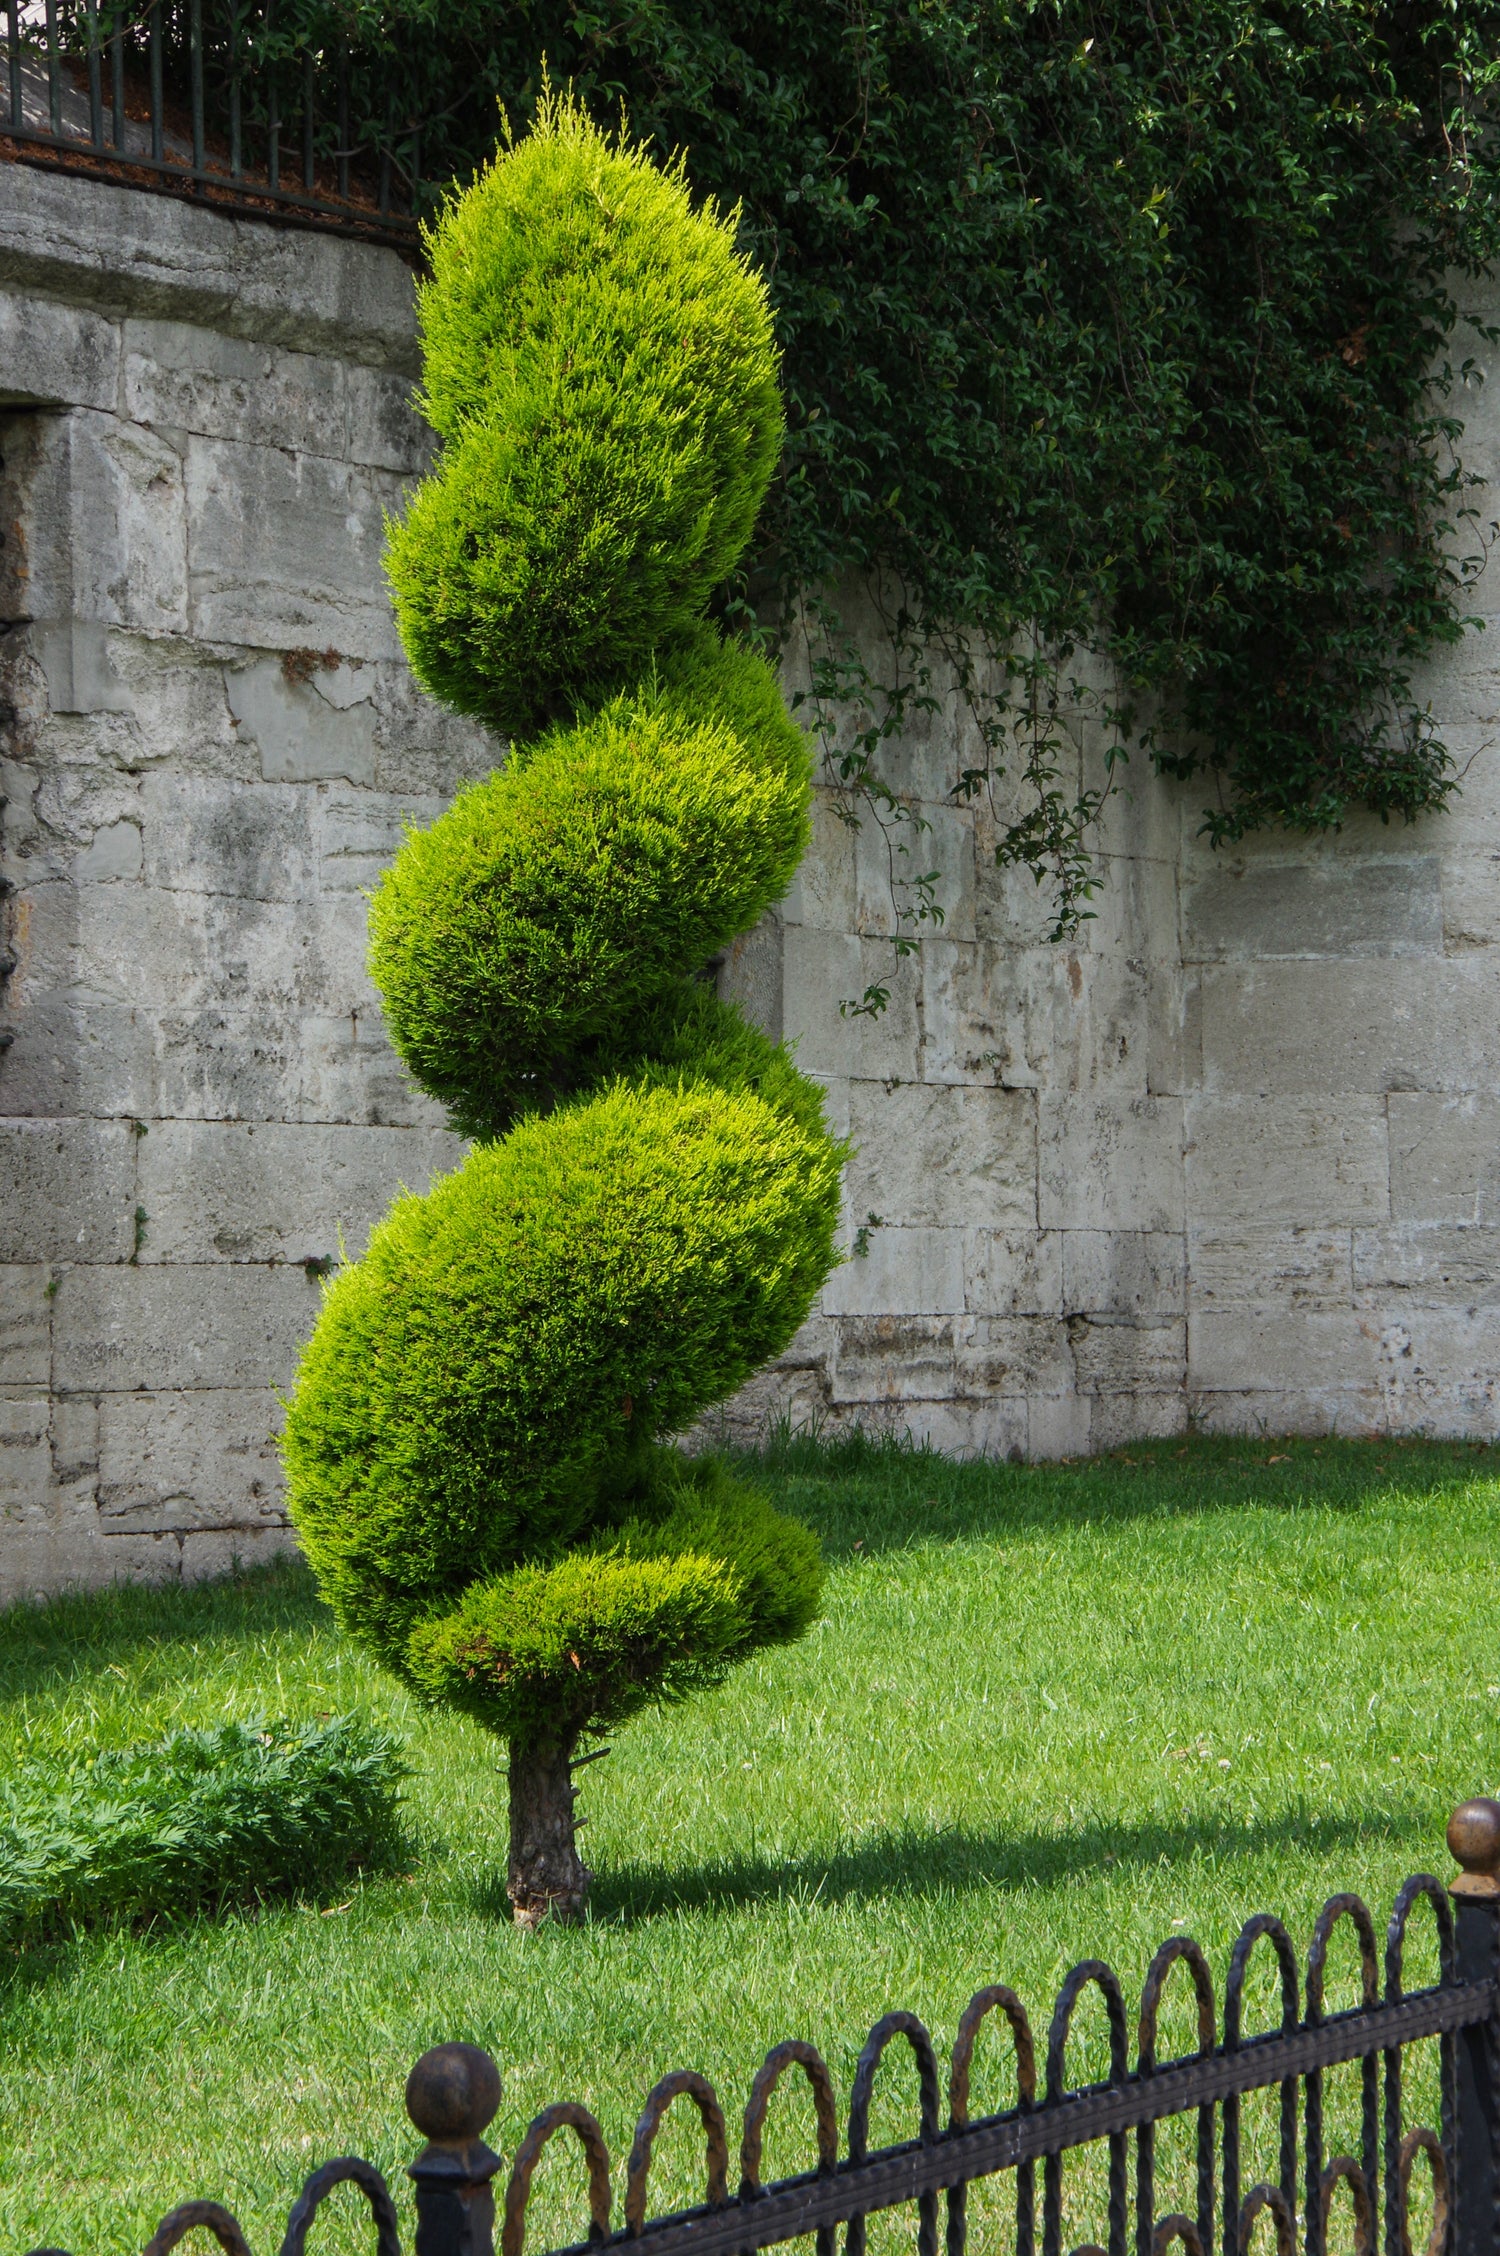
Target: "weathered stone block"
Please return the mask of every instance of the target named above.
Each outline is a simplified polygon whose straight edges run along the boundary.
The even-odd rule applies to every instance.
[[[1167,964],[1151,967],[1146,998],[1146,1068],[1148,1093],[1155,1095],[1192,1094],[1201,1089],[1203,1078],[1202,1007],[1201,985],[1197,974]]]
[[[1181,1391],[1153,1394],[1137,1390],[1106,1392],[1088,1398],[1089,1418],[1086,1448],[1094,1453],[1175,1439],[1187,1431],[1187,1405]]]
[[[1057,1234],[1062,1257],[1062,1306],[1071,1313],[1129,1316],[1145,1320],[1181,1315],[1185,1306],[1185,1251],[1183,1237],[1177,1233],[1067,1229]]]
[[[245,1529],[283,1523],[282,1482],[275,1438],[280,1416],[274,1398],[264,1389],[243,1390],[217,1385],[198,1391],[105,1395],[99,1409],[98,1501],[102,1533],[185,1531],[209,1528]]]
[[[1334,978],[1324,962],[1286,962],[1207,968],[1203,974],[1205,1078],[1212,1089],[1274,1095],[1365,1095],[1401,1091],[1500,1091],[1500,966],[1483,955],[1433,960],[1345,961]]]
[[[899,1430],[907,1432],[918,1446],[925,1445],[942,1454],[962,1459],[985,1457],[1003,1461],[1021,1461],[1026,1454],[1030,1435],[1027,1404],[1024,1398],[991,1396],[980,1400],[912,1403],[890,1422]]]
[[[181,456],[169,442],[144,428],[109,415],[78,409],[55,419],[56,429],[47,435],[53,460],[46,475],[38,471],[34,507],[25,529],[33,617],[56,622],[85,621],[120,626],[152,635],[178,633],[186,629],[186,505]]]
[[[1186,1361],[1186,1325],[1183,1319],[1153,1322],[1120,1317],[1076,1317],[1069,1318],[1067,1329],[1080,1391],[1089,1395],[1124,1394],[1145,1398],[1170,1394],[1180,1400]]]
[[[1241,1306],[1193,1311],[1189,1319],[1187,1382],[1191,1389],[1303,1393],[1308,1389],[1363,1390],[1381,1382],[1380,1330],[1352,1309],[1304,1311],[1293,1325],[1281,1309]]]
[[[1087,1398],[1071,1394],[1055,1396],[1032,1396],[1028,1398],[1027,1455],[1034,1460],[1069,1458],[1084,1454],[1090,1449],[1091,1404]]]
[[[1069,1328],[1058,1318],[1030,1316],[999,1316],[972,1318],[956,1339],[956,1364],[960,1393],[966,1397],[1054,1395],[1067,1391],[1074,1384],[1074,1365]]]
[[[371,1228],[401,1187],[420,1192],[460,1162],[465,1146],[443,1131],[269,1122],[260,1125],[172,1120],[157,1124],[140,1144],[139,1196],[148,1216],[142,1262],[301,1262],[337,1257],[342,1245],[352,1260],[362,1252]]]
[[[1042,1094],[1039,1112],[1039,1220],[1043,1228],[1096,1228],[1157,1231],[1179,1230],[1183,1227],[1182,1104],[1178,1099]]]
[[[1033,1041],[1026,983],[1019,977],[1017,952],[988,941],[962,943],[946,939],[928,939],[921,951],[922,1011],[921,1069],[924,1082],[1026,1089],[1038,1087],[1046,1052]]]
[[[54,1382],[59,1388],[90,1391],[173,1390],[183,1388],[287,1388],[294,1374],[298,1353],[318,1314],[319,1286],[299,1269],[224,1264],[77,1268],[64,1274],[54,1304]]]
[[[408,828],[426,828],[442,811],[447,801],[432,792],[419,797],[371,791],[342,793],[330,790],[314,795],[311,818],[317,853],[316,888],[324,894],[352,894],[364,899],[399,852]]]
[[[1347,1307],[1352,1300],[1351,1231],[1246,1226],[1238,1229],[1193,1230],[1188,1237],[1189,1288],[1193,1310],[1275,1305],[1290,1314],[1304,1310]]]
[[[0,1266],[0,1388],[46,1388],[50,1379],[51,1323],[50,1271],[44,1264]]]
[[[132,880],[140,877],[142,870],[142,836],[139,824],[128,819],[102,826],[74,863],[74,876],[78,883],[106,883]]]
[[[442,1123],[442,1110],[412,1085],[390,1047],[374,1007],[337,1016],[268,1005],[262,1008],[217,1008],[159,1015],[156,1025],[157,1054],[146,1117],[355,1122],[364,1125],[432,1126]]]
[[[1247,856],[1225,864],[1186,893],[1184,903],[1184,952],[1187,962],[1232,958],[1337,957],[1440,955],[1443,947],[1443,898],[1439,858],[1431,853],[1357,862],[1323,858],[1308,862],[1270,863]]]
[[[716,973],[716,991],[723,1000],[735,1004],[748,1020],[774,1040],[782,1040],[784,1025],[785,975],[785,950],[784,929],[777,911],[771,910],[751,932],[731,941]],[[798,1058],[807,1071],[806,1059]]]
[[[964,1249],[966,1306],[972,1314],[994,1316],[1039,1314],[1059,1317],[1064,1310],[1063,1257],[1064,1232],[1038,1231],[1028,1223],[1012,1229],[972,1228],[966,1231]]]
[[[825,788],[815,791],[812,809],[812,839],[810,848],[778,910],[783,922],[844,934],[855,930],[855,840],[857,836],[835,796]]]
[[[1458,1303],[1471,1308],[1500,1301],[1500,1227],[1404,1222],[1385,1229],[1353,1233],[1353,1287],[1358,1293],[1376,1296],[1398,1294],[1438,1305]]]
[[[1424,1093],[1398,1093],[1389,1098],[1392,1215],[1396,1220],[1469,1222],[1500,1218],[1500,1099],[1476,1095],[1443,1096]]]
[[[850,1085],[850,1133],[856,1148],[848,1173],[847,1207],[859,1223],[872,1211],[891,1224],[1022,1226],[1034,1224],[1036,1215],[1036,1101],[1028,1092],[908,1083],[888,1090],[880,1083],[857,1081]]]
[[[1258,1097],[1200,1097],[1187,1101],[1186,1183],[1189,1210],[1199,1228],[1230,1221],[1333,1226],[1379,1222],[1389,1215],[1389,1164],[1384,1102],[1374,1096],[1348,1100],[1336,1107]]]
[[[76,177],[11,166],[0,181],[0,283],[111,315],[189,321],[297,349],[333,353],[344,359],[416,372],[417,357],[413,275],[399,254],[327,235],[262,227],[141,190],[92,181],[83,192]]]
[[[50,1406],[45,1392],[15,1394],[8,1392],[0,1396],[0,1534],[8,1547],[17,1526],[36,1519],[46,1513],[53,1487],[49,1430]]]
[[[16,1040],[0,1057],[0,1110],[13,1117],[149,1117],[156,1108],[151,1026],[146,1016],[125,1005],[103,1002],[75,1002],[44,994],[41,999],[28,998],[12,1020]]]
[[[946,1398],[958,1392],[953,1316],[878,1316],[865,1318],[845,1315],[836,1326],[837,1346],[830,1373],[830,1399],[834,1404],[892,1402]]]
[[[230,708],[244,735],[259,747],[262,777],[268,782],[304,783],[335,779],[357,784],[373,784],[375,769],[373,667],[340,662],[330,667],[319,660],[302,679],[278,660],[266,658],[225,676]]]
[[[342,450],[350,460],[410,476],[426,473],[438,449],[435,434],[414,406],[414,387],[409,376],[349,362],[343,370],[345,412]]]
[[[847,1259],[830,1277],[821,1294],[820,1307],[826,1315],[895,1315],[958,1314],[964,1307],[964,1233],[957,1229],[909,1228],[872,1228],[864,1256]]]
[[[108,411],[117,405],[120,364],[120,332],[116,324],[85,308],[55,302],[24,290],[0,288],[0,405],[81,406]]]
[[[127,1259],[132,1243],[135,1169],[134,1136],[127,1124],[86,1120],[21,1119],[0,1120],[0,1261],[9,1263],[112,1262]]]
[[[1500,856],[1493,848],[1450,850],[1442,855],[1442,893],[1444,944],[1450,953],[1493,947],[1500,939]]]
[[[381,573],[384,511],[398,506],[401,485],[390,474],[307,454],[289,454],[227,441],[190,437],[187,443],[188,583],[194,632],[204,639],[272,650],[332,649],[345,659],[395,659],[401,650]]]
[[[292,902],[311,898],[319,888],[321,866],[312,826],[323,810],[317,795],[286,785],[247,790],[232,778],[182,774],[174,770],[150,774],[142,783],[142,873],[148,886],[206,894],[223,892],[254,900]]]
[[[914,1082],[918,1074],[919,1034],[914,979],[899,977],[902,967],[887,944],[800,926],[787,926],[784,935],[784,1038],[795,1046],[797,1063],[809,1073]],[[872,1016],[860,1008],[871,988],[887,989],[887,1005]]]
[[[155,428],[278,449],[341,457],[346,453],[346,364],[339,357],[295,353],[228,335],[199,323],[128,320],[123,326],[123,397],[125,413],[135,422]]]

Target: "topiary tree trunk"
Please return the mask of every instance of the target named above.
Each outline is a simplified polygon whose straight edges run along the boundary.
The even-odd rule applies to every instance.
[[[422,303],[426,409],[442,444],[437,466],[390,532],[389,570],[406,651],[427,690],[509,736],[508,762],[402,847],[371,907],[372,967],[398,1051],[475,1147],[427,1196],[399,1198],[361,1259],[332,1280],[289,1407],[284,1443],[292,1517],[338,1621],[420,1694],[463,1711],[510,1742],[510,1895],[518,1921],[579,1917],[590,1881],[577,1853],[572,1766],[581,1736],[714,1682],[751,1650],[801,1635],[817,1611],[822,1567],[816,1540],[716,1458],[685,1458],[669,1442],[788,1342],[832,1264],[843,1149],[827,1133],[817,1087],[695,975],[784,891],[807,844],[810,756],[766,663],[704,622],[705,605],[744,551],[783,433],[764,287],[734,252],[732,219],[691,207],[681,176],[597,131],[571,101],[547,98],[530,137],[507,147],[436,225]]]

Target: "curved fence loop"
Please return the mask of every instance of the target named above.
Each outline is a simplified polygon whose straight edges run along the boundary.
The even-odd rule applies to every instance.
[[[1339,1921],[1348,1917],[1355,1927],[1359,1945],[1362,1985],[1362,2004],[1369,2007],[1379,2002],[1379,1986],[1374,1929],[1371,1915],[1362,1898],[1349,1892],[1330,1896],[1319,1915],[1309,1949],[1306,1982],[1306,2005],[1309,2024],[1322,2022],[1324,2010],[1324,1980],[1329,1943]]]
[[[1243,1926],[1233,1947],[1225,1991],[1224,2040],[1227,2050],[1237,2049],[1242,2037],[1243,1994],[1250,1958],[1256,1944],[1263,1939],[1270,1941],[1281,1975],[1283,2032],[1295,2028],[1299,2018],[1299,1976],[1295,1949],[1284,1923],[1273,1914],[1262,1912],[1252,1916]]]
[[[207,2199],[181,2203],[161,2220],[143,2252],[143,2256],[165,2256],[192,2230],[201,2226],[213,2234],[225,2256],[250,2256],[248,2245],[237,2219],[221,2205]]]
[[[739,2192],[741,2200],[753,2199],[759,2192],[764,2127],[771,2097],[787,2068],[796,2064],[804,2070],[812,2090],[815,2111],[819,2176],[831,2175],[837,2165],[838,2147],[836,2100],[831,2074],[816,2047],[794,2038],[778,2044],[769,2053],[755,2077],[745,2111],[740,2157],[741,2178]]]
[[[1197,2004],[1198,2051],[1205,2058],[1213,2052],[1216,2041],[1216,2019],[1212,1974],[1202,1949],[1190,1936],[1172,1936],[1159,1947],[1151,1962],[1144,1984],[1138,2026],[1137,2072],[1144,2075],[1155,2070],[1160,1999],[1173,1966],[1184,1962],[1190,1970]]]
[[[965,2129],[969,2122],[971,2074],[974,2047],[983,2022],[996,2008],[1006,2016],[1015,2053],[1019,2110],[1026,2111],[1036,2099],[1036,2063],[1034,2039],[1027,2013],[1017,1994],[1006,1985],[996,1983],[982,1988],[972,1996],[961,2017],[951,2056],[949,2086],[949,2131]],[[1034,2161],[1020,2163],[1016,2177],[1016,2246],[1022,2256],[1032,2249],[1034,2234]],[[947,2256],[966,2256],[968,2184],[960,2182],[947,2191]]]
[[[1164,2215],[1155,2225],[1150,2242],[1150,2256],[1165,2256],[1165,2251],[1175,2242],[1179,2242],[1188,2256],[1206,2256],[1197,2224],[1180,2211]]]
[[[1362,2166],[1351,2156],[1341,2155],[1333,2158],[1322,2171],[1319,2194],[1323,2247],[1327,2247],[1328,2227],[1334,2196],[1340,2183],[1348,2183],[1353,2204],[1355,2229],[1355,2256],[1375,2256],[1374,2212],[1368,2179]]]
[[[1015,2052],[1019,2105],[1024,2108],[1034,2104],[1036,2093],[1035,2046],[1029,2020],[1020,1998],[1005,1984],[991,1984],[977,1991],[966,2006],[958,2027],[951,2057],[949,2085],[949,2130],[966,2128],[969,2120],[971,2068],[974,2048],[982,2023],[996,2008],[1003,2013],[1009,2025]]]
[[[652,2149],[660,2124],[675,2099],[686,2094],[696,2103],[707,2140],[707,2177],[706,2204],[711,2210],[724,2206],[727,2200],[727,2140],[724,2117],[711,2082],[693,2070],[679,2070],[662,2077],[651,2091],[638,2122],[627,2163],[625,2205],[626,2230],[633,2236],[639,2235],[646,2218],[646,2190]]]
[[[1454,1929],[1451,1902],[1445,1888],[1434,1876],[1423,1873],[1410,1876],[1397,1894],[1387,1930],[1384,1960],[1386,2001],[1395,2003],[1404,1993],[1404,1948],[1410,1912],[1420,1899],[1432,1903],[1439,1943],[1439,1980],[1445,1982],[1452,1978],[1454,1958]]]
[[[355,2183],[366,2196],[375,2225],[377,2256],[401,2256],[398,2223],[394,2203],[386,2181],[380,2171],[361,2158],[351,2156],[331,2160],[310,2175],[290,2213],[279,2256],[302,2256],[309,2226],[321,2203],[340,2183]]]
[[[1112,1968],[1100,1959],[1085,1959],[1072,1968],[1061,1986],[1049,2028],[1046,2063],[1045,2102],[1050,2104],[1066,2095],[1066,2048],[1077,2003],[1085,1987],[1096,1985],[1104,1998],[1109,2030],[1109,2086],[1122,2087],[1127,2079],[1127,2019],[1122,1987]],[[1126,2256],[1126,2133],[1108,2133],[1108,2256]],[[1043,2168],[1043,2246],[1047,2256],[1055,2256],[1061,2248],[1063,2211],[1062,2182],[1063,2159],[1061,2150],[1045,2154]]]
[[[868,2153],[868,2116],[875,2075],[886,2047],[897,2035],[907,2038],[916,2059],[919,2081],[919,2138],[922,2145],[934,2144],[939,2135],[939,2088],[936,2058],[930,2034],[919,2018],[899,2009],[883,2016],[871,2030],[857,2064],[850,2104],[847,2141],[848,2160],[852,2164],[864,2161]],[[918,2256],[936,2256],[936,2193],[930,2192],[919,2195]],[[845,2256],[866,2256],[866,2219],[862,2212],[848,2219],[845,2236]]]
[[[595,2117],[582,2104],[564,2101],[546,2108],[533,2119],[517,2150],[506,2191],[501,2246],[503,2256],[523,2256],[526,2211],[534,2169],[547,2143],[560,2128],[572,2127],[583,2145],[588,2168],[590,2213],[589,2242],[602,2243],[609,2235],[611,2199],[610,2159],[601,2129]]]
[[[1431,2174],[1433,2193],[1433,2217],[1424,2256],[1441,2256],[1447,2244],[1450,2198],[1447,2162],[1441,2140],[1431,2128],[1419,2125],[1407,2133],[1399,2149],[1397,2168],[1399,2197],[1400,2256],[1413,2256],[1409,2212],[1411,2172],[1418,2152],[1427,2154]]]
[[[1292,2206],[1281,2189],[1263,2181],[1255,2185],[1245,2199],[1239,2213],[1237,2243],[1241,2256],[1246,2256],[1253,2227],[1261,2213],[1269,2213],[1273,2220],[1276,2237],[1277,2256],[1295,2256],[1296,2232]]]
[[[850,2163],[863,2161],[868,2155],[868,2116],[875,2075],[886,2047],[897,2035],[906,2037],[916,2058],[920,2095],[919,2135],[922,2145],[933,2143],[939,2134],[939,2088],[936,2058],[930,2034],[919,2018],[900,2009],[886,2014],[874,2025],[858,2060],[850,2102],[847,2151]]]
[[[1046,2069],[1045,2097],[1049,2103],[1063,2096],[1065,2089],[1065,2053],[1073,2015],[1082,1990],[1093,1983],[1100,1989],[1106,2004],[1110,2042],[1110,2084],[1123,2084],[1127,2074],[1127,2040],[1125,2003],[1121,1986],[1112,1968],[1102,1960],[1086,1959],[1071,1969],[1060,1990],[1049,2030]]]

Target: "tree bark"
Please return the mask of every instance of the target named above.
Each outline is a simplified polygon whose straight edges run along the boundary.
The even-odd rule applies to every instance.
[[[581,1918],[592,1876],[577,1854],[574,1807],[577,1790],[571,1782],[571,1760],[576,1744],[575,1734],[563,1742],[529,1743],[514,1739],[510,1743],[509,1782],[510,1841],[507,1891],[517,1926],[533,1929],[548,1917],[571,1925]]]

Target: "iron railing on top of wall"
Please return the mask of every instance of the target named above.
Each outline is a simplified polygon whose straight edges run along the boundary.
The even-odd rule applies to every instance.
[[[320,44],[273,0],[0,0],[0,153],[23,162],[99,176],[204,202],[240,215],[352,233],[406,247],[416,241],[423,138],[422,121],[400,117],[389,103],[379,124],[371,124],[370,80],[379,64],[336,41]]]
[[[1303,1974],[1286,1927],[1268,1913],[1248,1920],[1231,1952],[1220,2025],[1209,1964],[1196,1942],[1176,1934],[1154,1956],[1141,1998],[1131,2070],[1124,1993],[1108,1964],[1085,1959],[1063,1981],[1041,2058],[1021,1999],[999,1982],[979,1989],[961,2017],[950,2061],[946,2128],[940,2122],[939,2068],[929,2031],[910,2013],[889,2012],[874,2027],[857,2064],[840,2159],[836,2097],[829,2070],[813,2046],[794,2040],[775,2046],[754,2079],[744,2116],[737,2192],[730,2194],[726,2120],[711,2083],[689,2070],[666,2075],[649,2095],[626,2163],[622,2229],[612,2229],[611,2161],[598,2120],[582,2105],[561,2101],[535,2117],[516,2150],[502,2206],[501,2256],[522,2256],[534,2170],[553,2135],[570,2129],[583,2144],[589,2187],[589,2229],[566,2256],[748,2256],[812,2233],[818,2256],[834,2256],[836,2228],[844,2226],[844,2256],[866,2256],[866,2219],[874,2212],[915,2205],[917,2256],[937,2256],[940,2196],[946,2207],[946,2256],[970,2256],[968,2189],[977,2181],[1010,2175],[1013,2224],[972,2237],[1037,2256],[1037,2163],[1041,2163],[1040,2256],[1064,2256],[1064,2157],[1102,2146],[1107,2246],[1085,2241],[1074,2256],[1249,2256],[1270,2231],[1278,2255],[1326,2256],[1335,2207],[1347,2214],[1356,2256],[1412,2256],[1410,2182],[1419,2157],[1430,2176],[1431,2219],[1424,2256],[1496,2256],[1500,2248],[1500,1803],[1485,1799],[1461,1805],[1447,1831],[1462,1870],[1447,1892],[1428,1874],[1409,1879],[1397,1896],[1380,1955],[1369,1909],[1352,1893],[1331,1897],[1316,1923]],[[424,2054],[407,2082],[407,2111],[428,2142],[408,2170],[416,2185],[416,2256],[494,2256],[494,2180],[503,2163],[482,2138],[501,2101],[500,2075],[488,2053],[451,2043]],[[696,2107],[707,2144],[703,2205],[647,2220],[648,2178],[657,2131],[678,2097]],[[355,2182],[372,2209],[378,2256],[402,2256],[395,2208],[381,2172],[352,2156],[314,2171],[290,2215],[280,2256],[301,2256],[315,2211],[337,2184]],[[811,2085],[818,2167],[768,2185],[761,2182],[762,2139],[772,2093],[790,2069]],[[868,2144],[872,2091],[886,2048],[899,2039],[915,2056],[920,2092],[918,2137],[872,2152]],[[1010,2035],[1019,2105],[973,2120],[969,2080],[977,2036],[993,2015]],[[1106,2082],[1070,2087],[1066,2057],[1076,2006],[1090,1989],[1101,1994],[1108,2020],[1110,2072]],[[249,2256],[238,2220],[212,2201],[191,2201],[163,2218],[144,2256],[164,2256],[195,2226],[208,2227],[228,2256]],[[1268,2178],[1245,2187],[1240,2100],[1255,2090],[1275,2093],[1276,2165]],[[1157,2127],[1185,2118],[1195,2160],[1186,2207],[1159,2213]],[[1325,2071],[1359,2064],[1358,2152],[1326,2155]],[[1198,2044],[1188,2056],[1158,2062],[1158,2021],[1165,1987],[1178,1968],[1191,1985]],[[1350,2012],[1324,2012],[1329,1945],[1347,1923],[1358,1946],[1362,2003]],[[1270,1952],[1280,1998],[1280,2028],[1257,2036],[1244,2031],[1246,1977],[1254,1954]],[[1408,2047],[1438,2040],[1437,2123],[1407,2125]],[[1408,1921],[1419,1905],[1436,1926],[1439,1981],[1412,1992],[1403,1980]]]

